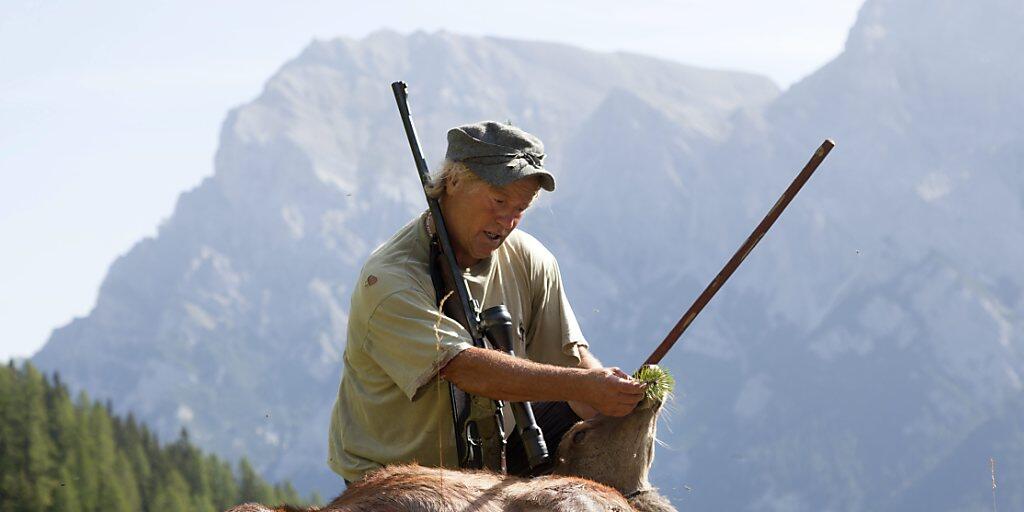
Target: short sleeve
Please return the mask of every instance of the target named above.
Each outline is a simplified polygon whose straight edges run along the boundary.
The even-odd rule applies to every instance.
[[[557,263],[552,256],[541,268],[540,283],[535,289],[533,309],[534,322],[527,333],[527,349],[530,359],[542,363],[563,366],[578,366],[580,362],[579,346],[588,346],[566,295]]]
[[[428,297],[412,288],[390,294],[383,299],[369,317],[364,345],[365,351],[412,401],[418,389],[429,381],[452,359],[463,350],[473,346],[468,333],[460,324],[448,317],[440,314],[438,309]]]

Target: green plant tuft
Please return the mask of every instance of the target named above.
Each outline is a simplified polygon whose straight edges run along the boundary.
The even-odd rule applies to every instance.
[[[635,372],[633,377],[638,380],[647,383],[647,387],[645,391],[645,397],[662,402],[672,393],[675,385],[675,380],[668,371],[656,365],[645,365]]]

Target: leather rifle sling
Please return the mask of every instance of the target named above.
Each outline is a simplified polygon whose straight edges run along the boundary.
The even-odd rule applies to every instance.
[[[444,300],[443,313],[466,327],[465,315],[457,305],[457,301],[450,298],[446,302],[444,299],[452,288],[449,283],[451,278],[445,279],[443,266],[440,262],[441,254],[440,244],[435,233],[431,238],[429,252],[429,260],[430,274],[435,293],[435,301],[439,308]],[[470,395],[453,384],[449,382],[456,443],[460,468],[467,459],[467,442],[461,430],[462,426],[466,424],[470,414],[471,399]]]

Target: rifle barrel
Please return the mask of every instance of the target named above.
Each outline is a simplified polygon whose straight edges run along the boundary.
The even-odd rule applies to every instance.
[[[483,347],[483,337],[478,325],[477,314],[471,302],[471,298],[457,262],[448,232],[446,223],[437,200],[427,196],[425,191],[426,197],[441,247],[442,255],[446,261],[451,273],[456,299],[467,320],[466,327],[476,346]],[[429,171],[421,150],[408,105],[407,85],[400,80],[391,84],[418,172],[423,186],[426,187],[430,180]]]

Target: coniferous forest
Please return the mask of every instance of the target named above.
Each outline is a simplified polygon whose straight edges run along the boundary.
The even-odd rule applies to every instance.
[[[302,503],[291,483],[271,485],[261,479],[246,459],[241,459],[235,472],[228,462],[202,452],[190,443],[185,429],[175,442],[162,445],[153,433],[130,414],[125,419],[111,413],[111,404],[101,404],[80,393],[73,401],[57,373],[47,378],[28,363],[19,368],[12,362],[0,368],[0,510],[5,512],[38,511],[82,512],[149,511],[219,511],[248,500],[269,504],[284,502]],[[309,501],[320,502],[319,497],[313,495]]]

